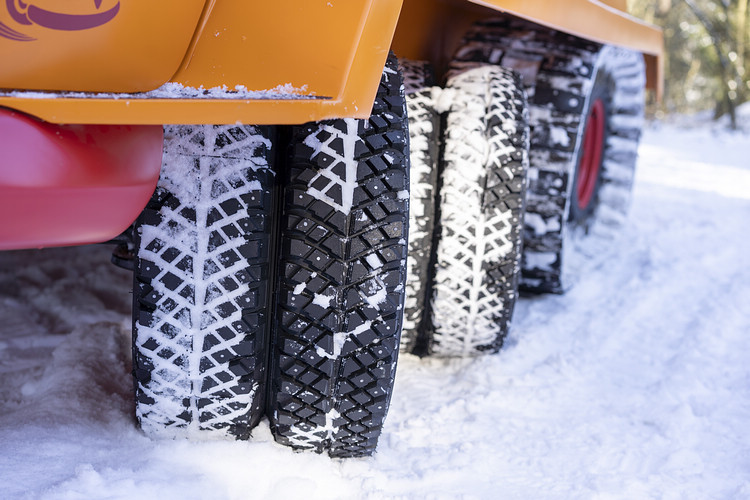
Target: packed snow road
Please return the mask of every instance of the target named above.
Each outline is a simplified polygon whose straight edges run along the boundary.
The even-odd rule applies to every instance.
[[[564,295],[522,299],[518,302],[510,339],[498,356],[450,361],[401,356],[391,410],[376,455],[367,459],[335,460],[275,444],[264,421],[249,442],[149,441],[133,422],[130,367],[130,274],[109,264],[106,246],[0,253],[0,498],[148,498],[173,499],[212,498],[750,498],[750,442],[747,437],[750,408],[750,145],[750,136],[652,125],[645,133],[630,220],[614,248],[596,251],[574,288]]]

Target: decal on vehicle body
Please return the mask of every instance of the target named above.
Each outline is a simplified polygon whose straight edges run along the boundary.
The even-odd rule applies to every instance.
[[[46,28],[61,31],[77,31],[91,29],[104,25],[116,17],[120,8],[119,0],[112,8],[105,11],[88,14],[69,14],[47,10],[32,4],[27,3],[22,0],[5,0],[6,9],[11,18],[17,23],[24,26],[37,25]],[[0,36],[16,41],[34,41],[34,38],[20,32],[0,21]],[[95,9],[99,10],[103,0],[94,0]]]

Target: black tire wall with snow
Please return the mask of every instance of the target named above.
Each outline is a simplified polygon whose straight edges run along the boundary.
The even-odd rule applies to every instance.
[[[498,64],[516,69],[524,76],[524,82],[529,98],[531,134],[530,179],[525,220],[522,289],[533,292],[562,292],[564,288],[564,256],[573,244],[566,242],[573,180],[590,93],[597,74],[610,72],[615,86],[610,113],[607,119],[608,136],[593,215],[586,224],[599,220],[610,226],[623,218],[627,206],[643,112],[644,67],[641,55],[633,52],[600,45],[517,19],[501,18],[477,23],[468,33],[457,56],[458,61]]]
[[[273,209],[274,174],[269,163],[269,129],[247,126],[170,126],[165,128],[165,155],[157,191],[135,225],[135,247],[137,251],[134,279],[133,369],[135,380],[137,417],[143,430],[151,436],[197,438],[210,430],[213,436],[227,434],[246,439],[263,414],[266,355],[269,327],[271,234],[269,215]]]
[[[424,316],[428,301],[431,276],[430,266],[432,259],[433,230],[435,222],[435,197],[437,192],[438,172],[438,159],[441,133],[440,116],[435,107],[434,98],[434,77],[432,69],[428,63],[420,61],[400,60],[400,67],[403,74],[409,125],[410,174],[409,241],[405,306],[401,345],[402,352],[413,352],[418,344],[420,333],[428,330],[429,319]]]
[[[293,127],[291,152],[282,197],[280,260],[278,268],[276,327],[271,348],[271,373],[268,402],[268,414],[276,440],[299,449],[310,449],[337,457],[368,455],[374,451],[387,411],[394,380],[404,300],[408,227],[408,164],[406,112],[401,80],[394,57],[389,57],[370,120],[340,119]]]

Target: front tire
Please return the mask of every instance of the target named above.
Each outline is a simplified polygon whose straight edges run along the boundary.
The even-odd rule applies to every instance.
[[[246,439],[263,414],[270,302],[271,218],[274,202],[274,175],[270,163],[270,129],[247,126],[166,126],[164,164],[156,193],[135,224],[135,246],[133,356],[137,418],[146,434],[156,437],[188,437],[192,439],[227,435]]]
[[[404,98],[395,58],[388,59],[370,120],[339,119],[293,127],[288,174],[282,194],[280,260],[278,268],[276,328],[272,339],[271,374],[268,411],[272,432],[278,442],[300,449],[328,452],[333,458],[369,455],[374,451],[386,415],[393,386],[403,314],[408,228],[408,139]]]

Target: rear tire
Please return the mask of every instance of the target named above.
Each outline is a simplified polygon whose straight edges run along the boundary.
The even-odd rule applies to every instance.
[[[370,120],[339,119],[293,127],[288,175],[282,195],[280,259],[278,270],[276,327],[272,342],[270,387],[268,413],[276,441],[300,449],[328,452],[333,458],[369,455],[374,451],[386,415],[393,386],[403,313],[408,227],[408,144],[405,102],[395,59],[391,57],[387,63]]]
[[[564,287],[570,287],[582,272],[582,268],[598,261],[605,253],[626,219],[631,197],[637,159],[637,152],[644,116],[645,69],[642,57],[638,53],[605,45],[599,54],[596,65],[596,74],[589,98],[582,134],[577,150],[576,169],[571,190],[567,231],[563,242],[562,275]],[[601,137],[595,130],[601,128]]]
[[[436,230],[436,261],[432,302],[433,341],[429,351],[441,356],[463,356],[498,351],[507,333],[516,300],[522,250],[521,232],[527,179],[529,136],[526,98],[518,73],[495,66],[463,66],[448,79],[446,92],[453,92],[444,134],[444,151],[440,185],[439,220]]]
[[[563,292],[574,275],[569,257],[580,245],[571,243],[574,234],[597,232],[590,229],[600,221],[611,228],[624,218],[632,180],[643,109],[644,68],[641,56],[631,51],[607,47],[518,19],[501,18],[477,23],[468,33],[457,59],[466,63],[485,62],[513,68],[522,73],[529,98],[531,133],[530,180],[524,232],[524,252],[521,290],[529,292]],[[610,90],[604,99],[613,103],[605,117],[606,144],[599,174],[594,181],[592,199],[583,210],[571,209],[574,199],[584,126],[589,111],[595,84],[608,79]],[[612,76],[603,79],[604,72]]]
[[[589,98],[585,122],[577,151],[576,170],[571,197],[569,220],[574,225],[590,230],[598,223],[613,227],[621,226],[626,215],[634,178],[638,146],[644,119],[644,109],[645,67],[641,56],[634,52],[605,45],[600,52],[596,66],[596,74]],[[597,175],[595,181],[585,182],[587,163],[594,164]],[[586,138],[596,141],[598,135],[591,129],[597,129],[597,121],[601,121],[602,133],[599,143],[587,148]],[[586,184],[593,186],[590,198],[586,197]],[[590,162],[596,159],[598,149],[602,152],[598,162]]]
[[[228,435],[246,439],[263,414],[269,321],[271,236],[270,217],[274,203],[274,174],[269,163],[270,129],[247,126],[166,126],[164,164],[156,193],[135,224],[135,247],[133,355],[137,416],[144,431],[150,436],[199,438]]]

